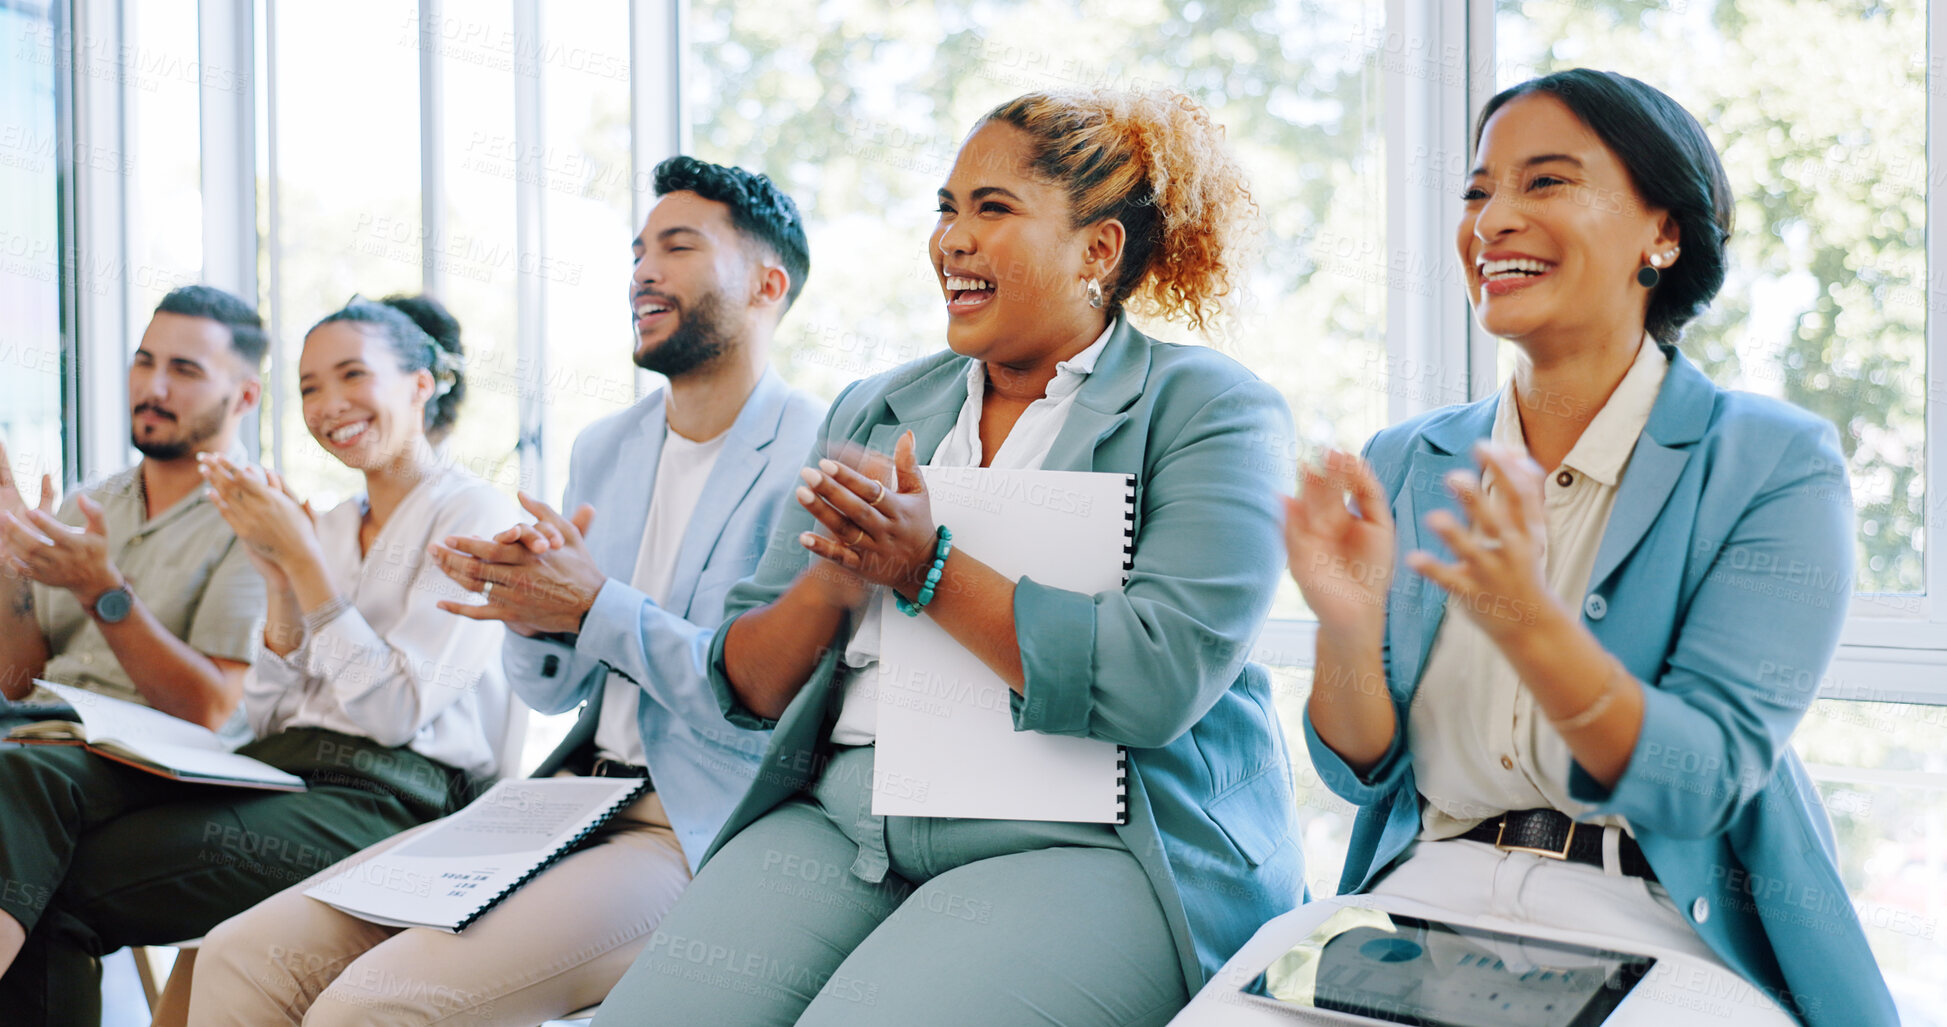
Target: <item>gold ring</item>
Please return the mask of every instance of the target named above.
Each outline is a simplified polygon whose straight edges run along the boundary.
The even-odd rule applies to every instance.
[[[862,527],[858,527],[856,535],[852,538],[841,543],[848,548],[856,545],[863,540],[866,534]]]
[[[873,479],[878,490],[874,497],[869,501],[869,505],[878,508],[888,491],[883,482]]]

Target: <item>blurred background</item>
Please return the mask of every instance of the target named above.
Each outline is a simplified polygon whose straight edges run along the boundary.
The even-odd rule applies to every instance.
[[[1843,874],[1908,1023],[1947,1023],[1947,617],[1939,544],[1946,488],[1931,485],[1947,381],[1939,274],[1935,161],[1947,43],[1925,0],[970,0],[585,0],[544,4],[534,0],[0,0],[0,432],[24,481],[48,471],[71,483],[127,465],[125,363],[156,302],[173,287],[202,280],[258,298],[275,337],[254,451],[324,505],[357,484],[308,437],[297,411],[294,365],[304,329],[352,295],[431,290],[464,325],[471,396],[450,444],[453,458],[487,479],[558,502],[575,433],[657,385],[629,363],[628,245],[646,213],[654,161],[678,151],[768,172],[805,210],[813,263],[806,291],[779,331],[778,367],[818,396],[942,347],[944,318],[924,252],[937,189],[968,126],[987,108],[1028,90],[1099,86],[1178,89],[1195,97],[1227,125],[1263,217],[1241,317],[1203,338],[1174,325],[1143,325],[1152,335],[1224,348],[1285,393],[1300,431],[1290,464],[1329,446],[1354,447],[1392,420],[1493,391],[1510,358],[1470,321],[1451,249],[1474,109],[1497,89],[1560,68],[1585,65],[1633,74],[1672,94],[1705,124],[1726,163],[1738,205],[1729,282],[1682,347],[1721,383],[1788,399],[1837,423],[1849,458],[1858,529],[1858,583],[1844,646],[1796,740],[1838,829]],[[1296,730],[1312,660],[1307,614],[1288,582],[1256,655],[1274,669],[1291,735],[1312,891],[1333,892],[1351,813],[1317,783]],[[530,766],[572,718],[534,718]]]

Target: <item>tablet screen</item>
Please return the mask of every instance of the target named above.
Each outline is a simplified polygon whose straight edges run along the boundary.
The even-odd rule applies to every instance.
[[[1351,907],[1339,910],[1303,941],[1270,964],[1243,991],[1295,1007],[1350,1013],[1386,1022],[1431,1027],[1593,1027],[1603,1022],[1655,963],[1655,958]]]

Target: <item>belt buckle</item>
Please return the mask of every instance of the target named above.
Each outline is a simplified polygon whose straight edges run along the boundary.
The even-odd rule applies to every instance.
[[[1559,861],[1567,861],[1575,831],[1578,823],[1571,819],[1571,824],[1560,851],[1531,846],[1507,845],[1502,842],[1507,824],[1507,818],[1505,814],[1499,821],[1496,838],[1495,847],[1503,852],[1522,852]]]

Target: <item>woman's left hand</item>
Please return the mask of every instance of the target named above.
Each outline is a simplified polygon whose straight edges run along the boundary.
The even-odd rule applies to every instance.
[[[1499,481],[1492,495],[1482,494],[1482,475],[1458,471],[1449,475],[1446,482],[1466,515],[1466,524],[1445,509],[1427,515],[1423,523],[1447,544],[1456,561],[1444,564],[1423,549],[1407,554],[1407,566],[1448,591],[1451,598],[1493,640],[1504,645],[1523,628],[1535,625],[1546,606],[1556,602],[1545,581],[1546,527],[1542,468],[1526,455],[1504,446],[1482,443],[1475,452],[1484,472],[1491,470]]]
[[[239,467],[222,456],[204,455],[198,465],[210,487],[214,505],[251,554],[289,573],[295,560],[318,554],[315,518],[307,504],[299,502],[281,480],[256,467]]]
[[[801,472],[805,483],[796,490],[796,498],[830,534],[805,533],[800,536],[801,544],[813,553],[851,571],[872,584],[892,587],[911,597],[923,581],[934,559],[936,537],[929,496],[915,458],[913,434],[909,431],[898,440],[893,457],[863,448],[842,451]],[[885,484],[888,477],[897,485]]]

